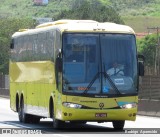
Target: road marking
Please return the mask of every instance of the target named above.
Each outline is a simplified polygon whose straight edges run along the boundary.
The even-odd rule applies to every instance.
[[[54,134],[55,136],[64,137],[70,137],[70,136],[59,134]]]
[[[6,122],[8,121],[1,122],[0,120],[0,124],[6,124],[4,125],[14,126],[14,128],[32,128],[29,126],[23,126],[23,125],[11,122]],[[6,127],[5,126],[5,128],[6,128]]]

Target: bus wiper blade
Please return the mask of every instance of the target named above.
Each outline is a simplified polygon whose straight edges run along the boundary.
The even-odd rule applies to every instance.
[[[105,78],[109,81],[111,85],[115,90],[118,94],[122,94],[121,93],[116,86],[110,77],[106,72],[103,72]]]
[[[110,77],[107,73],[106,71],[103,72],[105,79],[107,79],[109,81],[112,87],[113,88],[114,88],[117,93],[120,94],[121,94],[121,93],[116,86]],[[106,70],[105,67],[104,62],[103,64],[104,70]]]
[[[83,94],[86,94],[89,90],[93,84],[99,76],[100,72],[97,72],[97,73],[93,78],[89,84],[84,91]]]

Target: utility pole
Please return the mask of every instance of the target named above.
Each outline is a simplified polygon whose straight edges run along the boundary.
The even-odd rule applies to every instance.
[[[148,31],[148,34],[150,34],[150,30],[154,30],[154,33],[156,30],[157,37],[157,41],[155,55],[155,64],[154,68],[156,76],[157,75],[159,75],[160,71],[160,44],[159,33],[160,27],[147,27]]]

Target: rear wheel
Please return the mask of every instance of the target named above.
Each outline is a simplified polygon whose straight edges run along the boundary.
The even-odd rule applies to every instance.
[[[32,115],[30,115],[30,122],[34,124],[38,124],[40,121],[40,117]]]
[[[123,130],[125,123],[125,121],[113,121],[112,123],[115,130]]]
[[[29,115],[25,113],[24,106],[24,101],[22,97],[19,108],[18,107],[18,111],[19,121],[25,123],[29,123],[30,121],[30,116]]]

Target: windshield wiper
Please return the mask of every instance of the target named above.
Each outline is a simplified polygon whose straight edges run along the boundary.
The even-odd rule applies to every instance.
[[[116,86],[110,77],[106,72],[98,72],[93,78],[92,80],[86,88],[83,93],[84,94],[86,94],[89,90],[95,81],[99,76],[101,73],[105,75],[104,76],[109,82],[113,89],[115,89],[115,90],[118,94],[122,94],[121,93]]]
[[[121,93],[116,86],[110,77],[106,72],[103,72],[104,76],[109,82],[113,89],[115,89],[115,90],[118,94],[122,94]]]
[[[84,91],[83,94],[86,94],[89,90],[93,84],[96,80],[98,77],[99,79],[100,72],[97,72],[97,73],[93,78],[89,84]]]
[[[103,62],[104,70],[104,72],[103,72],[105,79],[107,79],[112,87],[114,90],[115,88],[115,90],[118,94],[122,94],[121,93],[116,86],[110,77],[105,70],[105,66]]]
[[[103,74],[106,80],[107,79],[112,87],[119,94],[121,94],[121,92],[118,89],[108,74],[106,73],[106,71],[103,72],[97,72],[96,75],[93,78],[84,91],[83,94],[86,94],[89,90],[98,77],[99,78],[100,74],[102,75]],[[105,66],[104,66],[104,70],[105,70]],[[104,64],[103,64],[104,65]]]

